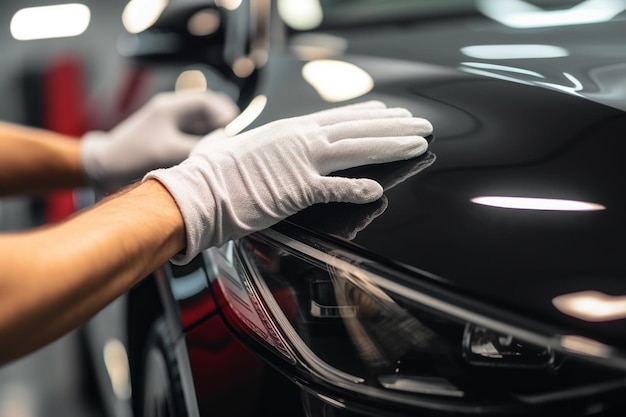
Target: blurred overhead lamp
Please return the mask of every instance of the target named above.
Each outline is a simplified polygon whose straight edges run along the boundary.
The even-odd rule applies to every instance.
[[[158,19],[168,4],[168,0],[130,0],[125,7],[122,14],[122,21],[126,30],[131,33],[139,33],[151,27]]]
[[[278,0],[277,9],[280,16],[285,23],[292,28],[298,30],[307,30],[315,28],[319,26],[323,19],[323,12],[319,0]]]
[[[24,8],[19,10],[13,15],[10,25],[10,30],[13,37],[18,40],[29,40],[55,38],[78,36],[86,30],[90,21],[90,10],[86,5],[75,3],[48,6]]]
[[[231,68],[233,72],[237,77],[241,78],[245,78],[250,76],[254,71],[256,67],[255,63],[249,56],[243,56],[236,59],[233,63]]]
[[[219,13],[217,11],[210,9],[204,9],[206,10],[201,10],[192,15],[187,24],[188,32],[195,36],[206,36],[215,33],[219,29],[221,20]]]
[[[347,41],[343,38],[334,35],[313,33],[315,34],[303,34],[293,37],[290,46],[291,50],[302,59],[307,60],[336,58],[342,55],[347,49]]]
[[[131,395],[130,371],[127,353],[125,346],[120,340],[115,338],[107,340],[103,348],[103,357],[107,373],[110,379],[112,389],[118,398],[126,400],[130,399]]]
[[[186,91],[184,92],[193,91],[203,91],[207,89],[207,81],[205,76],[202,71],[198,70],[186,70],[181,73],[177,78],[175,84],[175,91],[179,92]]]
[[[242,1],[243,0],[215,0],[216,4],[220,7],[222,7],[228,10],[235,10],[241,5]]]

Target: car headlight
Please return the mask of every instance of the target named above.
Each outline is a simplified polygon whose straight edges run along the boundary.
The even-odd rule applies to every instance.
[[[626,383],[623,355],[608,346],[577,336],[563,336],[545,324],[535,323],[449,292],[436,285],[421,271],[403,272],[392,265],[379,264],[312,237],[302,241],[290,238],[277,227],[205,252],[213,269],[210,274],[231,324],[257,339],[265,348],[274,352],[308,384],[318,384],[340,393],[333,398],[343,401],[347,394],[394,404],[468,413],[495,413],[564,404],[575,405],[580,415],[591,414],[621,404]]]

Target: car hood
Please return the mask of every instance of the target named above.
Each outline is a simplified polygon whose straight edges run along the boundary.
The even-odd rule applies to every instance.
[[[540,59],[531,57],[492,60],[467,56],[481,51],[466,47],[492,45],[495,34],[500,45],[521,42],[509,28],[471,20],[461,24],[422,26],[413,28],[359,29],[340,35],[349,39],[351,54],[340,57],[366,71],[374,80],[374,90],[354,102],[377,98],[392,106],[403,106],[433,122],[434,136],[428,155],[413,160],[349,170],[338,174],[376,178],[386,189],[382,200],[364,206],[334,203],[314,206],[289,218],[287,222],[338,240],[377,259],[384,259],[414,270],[425,271],[433,281],[466,295],[612,343],[626,345],[626,326],[623,319],[594,323],[565,315],[554,306],[555,297],[575,292],[593,290],[619,297],[626,294],[626,248],[623,241],[626,230],[625,170],[626,133],[626,52],[620,39],[626,39],[623,22],[526,32],[523,44],[542,44],[567,51],[567,55]],[[259,123],[328,106],[302,78],[300,69],[306,62],[281,53],[269,61],[283,70],[270,72],[264,86],[270,101]],[[551,43],[544,43],[552,30]]]

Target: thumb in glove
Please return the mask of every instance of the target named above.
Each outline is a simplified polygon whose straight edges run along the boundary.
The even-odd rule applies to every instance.
[[[381,102],[373,101],[319,112],[304,116],[279,120],[232,137],[209,135],[195,146],[189,158],[177,166],[148,173],[143,180],[156,179],[166,187],[178,205],[185,223],[187,242],[186,252],[175,257],[172,261],[181,264],[187,263],[202,250],[212,246],[220,246],[228,241],[268,227],[297,212],[316,203],[340,202],[363,203],[373,202],[382,196],[383,187],[372,179],[327,176],[332,172],[357,166],[408,159],[421,155],[427,150],[428,144],[424,137],[432,133],[432,126],[427,120],[413,117],[408,110],[400,108],[388,108]]]
[[[202,136],[211,130],[225,126],[240,112],[236,105],[227,95],[209,91],[179,93],[170,92],[157,94],[145,105],[109,132],[93,131],[84,135],[81,142],[81,166],[86,177],[93,184],[106,186],[125,185],[139,179],[150,170],[176,165],[188,157],[191,150]]]

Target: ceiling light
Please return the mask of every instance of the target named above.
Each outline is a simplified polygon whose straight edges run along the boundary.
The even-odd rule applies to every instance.
[[[186,70],[181,73],[177,78],[175,84],[175,91],[178,92],[187,91],[185,92],[194,91],[203,91],[207,89],[207,81],[205,76],[202,71],[198,70]]]
[[[168,4],[168,0],[130,0],[124,8],[122,15],[122,21],[126,30],[131,33],[139,33],[151,27],[158,19]]]
[[[215,33],[219,29],[221,20],[219,13],[217,11],[210,9],[207,9],[196,12],[189,20],[187,26],[190,33],[196,36],[206,36]]]
[[[13,15],[10,25],[10,30],[13,37],[18,40],[29,40],[68,37],[77,36],[83,33],[87,28],[90,21],[90,10],[86,5],[75,3],[48,6],[24,8],[19,10]]]
[[[309,30],[318,27],[321,23],[323,19],[323,12],[319,0],[278,0],[277,9],[280,16],[285,23],[292,28],[298,30]]]
[[[126,400],[130,399],[131,394],[130,373],[128,358],[126,349],[120,339],[108,339],[103,348],[103,357],[107,373],[110,379],[111,385],[115,394],[118,398]]]
[[[246,56],[243,56],[236,59],[233,64],[231,69],[236,76],[240,78],[245,78],[250,76],[255,70],[256,66],[254,62],[251,58]]]
[[[242,1],[242,0],[215,0],[216,4],[220,7],[222,7],[228,10],[236,10],[241,5]]]

